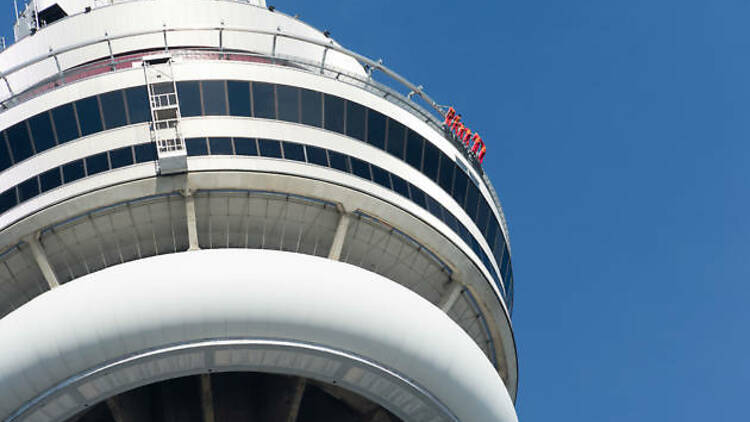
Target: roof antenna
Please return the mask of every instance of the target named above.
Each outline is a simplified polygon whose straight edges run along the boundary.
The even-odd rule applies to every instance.
[[[14,4],[15,12],[15,17],[17,21],[19,17],[17,2],[17,0],[13,0]]]
[[[33,0],[34,12],[36,26],[36,30],[42,29],[40,27],[38,12],[38,7],[37,0]]]

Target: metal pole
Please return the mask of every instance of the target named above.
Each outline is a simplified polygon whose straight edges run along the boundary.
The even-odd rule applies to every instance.
[[[16,20],[18,20],[19,15],[17,3],[17,0],[14,0],[15,16]]]
[[[40,28],[40,26],[38,14],[38,9],[37,0],[33,0],[34,12],[35,17],[36,29],[39,30]]]

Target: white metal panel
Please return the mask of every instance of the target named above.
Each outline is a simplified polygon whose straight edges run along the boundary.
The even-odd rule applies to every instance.
[[[140,260],[102,270],[42,295],[0,321],[0,335],[8,345],[0,350],[0,408],[4,417],[28,401],[64,380],[60,375],[74,376],[87,369],[145,351],[185,342],[222,338],[253,338],[286,339],[321,345],[359,355],[406,377],[429,392],[463,422],[517,421],[512,402],[500,379],[481,351],[461,329],[440,310],[406,289],[373,273],[331,260],[281,252],[244,250],[211,250],[180,253]],[[30,351],[26,347],[29,343],[38,346]],[[66,318],[49,318],[63,313]]]

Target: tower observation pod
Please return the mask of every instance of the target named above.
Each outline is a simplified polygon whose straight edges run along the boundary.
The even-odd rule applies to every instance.
[[[18,0],[13,42],[0,53],[0,422],[272,421],[433,422],[514,422],[518,370],[511,318],[514,285],[507,225],[495,190],[483,170],[485,143],[471,122],[383,64],[342,47],[331,36],[256,0],[38,0],[25,4]]]

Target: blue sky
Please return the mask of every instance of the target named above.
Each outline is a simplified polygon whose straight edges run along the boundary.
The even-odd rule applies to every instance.
[[[273,4],[321,29],[328,29],[342,45],[384,62],[428,91],[439,102],[456,106],[469,126],[481,132],[489,147],[485,165],[500,194],[510,225],[516,283],[516,304],[513,316],[520,361],[520,389],[517,407],[521,421],[575,420],[586,421],[732,421],[746,418],[746,387],[750,382],[748,315],[750,269],[748,175],[750,127],[750,3],[741,0],[671,1],[532,0],[509,2],[279,0]],[[6,0],[0,26],[9,34],[12,1]]]

